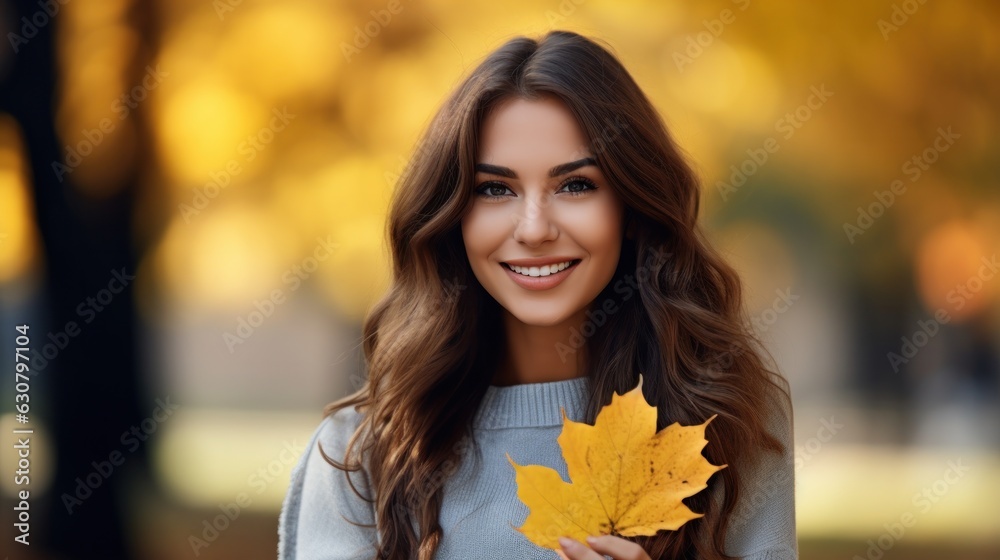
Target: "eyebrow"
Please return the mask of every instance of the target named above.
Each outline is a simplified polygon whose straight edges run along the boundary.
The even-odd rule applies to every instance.
[[[579,168],[590,165],[597,166],[596,160],[590,156],[585,158],[571,162],[558,165],[549,170],[548,176],[554,178],[571,172]],[[482,163],[478,163],[474,166],[476,171],[514,179],[518,178],[517,174],[511,168],[490,164]]]

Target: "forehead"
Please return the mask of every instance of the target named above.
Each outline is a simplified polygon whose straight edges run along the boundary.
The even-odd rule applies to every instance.
[[[537,165],[549,167],[555,164],[572,161],[591,155],[587,143],[587,138],[573,114],[559,98],[548,96],[537,99],[515,98],[502,102],[485,118],[481,130],[477,162],[491,163],[515,167],[529,168]]]

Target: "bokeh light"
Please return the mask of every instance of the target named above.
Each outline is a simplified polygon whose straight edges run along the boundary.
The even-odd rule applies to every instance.
[[[0,122],[0,317],[36,317],[41,341],[64,325],[47,325],[46,305],[69,305],[46,290],[50,271],[90,265],[79,285],[99,279],[121,254],[103,250],[124,231],[102,228],[123,219],[136,266],[135,304],[139,382],[148,393],[176,395],[185,404],[149,443],[151,484],[133,483],[129,538],[149,557],[194,557],[186,539],[238,493],[251,490],[254,504],[233,526],[239,538],[221,539],[198,558],[273,557],[276,516],[292,464],[320,418],[323,405],[361,386],[361,323],[391,283],[385,224],[395,183],[438,106],[480,59],[512,36],[565,28],[606,41],[663,116],[672,136],[702,180],[701,217],[708,235],[744,280],[747,316],[791,384],[796,413],[798,528],[804,558],[863,558],[869,546],[957,456],[969,459],[974,470],[915,525],[886,558],[991,558],[1000,553],[995,497],[1000,486],[1000,281],[995,266],[1000,246],[1000,73],[1000,5],[984,0],[965,3],[899,2],[812,4],[782,0],[714,0],[698,3],[597,0],[492,3],[289,0],[106,0],[60,3],[53,27],[52,99],[4,92]],[[0,76],[15,63],[36,65],[44,34],[0,55]],[[830,441],[815,440],[818,428],[834,417],[846,427]],[[25,113],[43,116],[46,127],[17,122]],[[0,421],[11,426],[11,400],[4,395]],[[269,478],[259,493],[251,477],[263,469]],[[20,33],[20,11],[5,28]],[[95,290],[66,295],[75,304]],[[58,455],[58,441],[42,453]]]

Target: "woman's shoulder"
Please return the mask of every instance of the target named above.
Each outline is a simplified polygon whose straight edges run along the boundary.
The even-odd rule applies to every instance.
[[[371,505],[356,495],[345,479],[345,472],[335,468],[326,461],[323,455],[340,463],[344,463],[347,446],[364,417],[354,406],[347,406],[323,417],[313,432],[306,449],[291,473],[290,484],[279,515],[279,559],[314,558],[331,554],[335,557],[357,557],[356,553],[371,542],[370,535],[363,529],[342,523],[343,516],[374,524]],[[366,472],[349,474],[352,485],[366,493],[368,486]],[[321,535],[330,535],[329,527],[336,527],[341,540],[327,542]]]
[[[291,493],[300,494],[307,479],[311,479],[322,471],[327,476],[333,476],[333,468],[329,465],[329,472],[324,468],[319,468],[328,465],[323,455],[343,464],[349,443],[361,422],[364,416],[352,405],[340,409],[323,417],[313,431],[302,455],[293,469],[291,477],[292,481]],[[307,471],[312,475],[307,477]]]
[[[763,448],[755,449],[744,457],[745,461],[737,471],[741,484],[740,497],[730,517],[726,545],[728,555],[757,558],[797,558],[794,488],[795,482],[793,412],[787,381],[779,377],[773,385],[769,385],[761,403],[765,430],[783,447],[782,451]]]
[[[348,443],[362,422],[364,415],[358,411],[355,405],[349,405],[325,416],[316,428],[313,435],[313,442],[309,445],[312,447],[319,443],[326,454],[330,455],[329,450],[335,450],[342,456]]]
[[[332,441],[346,432],[354,432],[358,427],[365,416],[353,405],[349,405],[323,417],[316,429],[315,433],[321,441]]]
[[[792,439],[793,415],[790,386],[784,377],[776,374],[772,379],[773,383],[768,383],[764,392],[763,404],[765,411],[765,426],[769,433],[782,442],[788,442]]]

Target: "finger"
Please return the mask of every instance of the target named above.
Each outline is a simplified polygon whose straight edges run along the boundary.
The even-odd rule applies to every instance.
[[[560,550],[556,550],[557,555],[562,559],[560,560],[569,560],[569,558]]]
[[[608,535],[592,536],[587,538],[587,542],[594,551],[611,556],[617,560],[651,560],[648,554],[644,551],[640,545],[616,536]]]
[[[560,537],[559,542],[562,548],[562,553],[570,560],[604,560],[603,557],[592,550],[586,545],[569,537]]]

